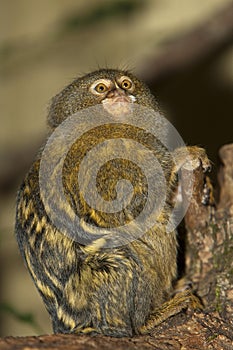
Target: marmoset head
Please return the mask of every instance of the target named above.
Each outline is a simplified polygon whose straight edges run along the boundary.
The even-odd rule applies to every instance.
[[[121,104],[125,106],[128,104],[136,103],[153,109],[158,110],[158,106],[154,97],[147,86],[128,71],[117,70],[113,69],[101,69],[88,74],[75,80],[54,97],[51,104],[48,119],[48,123],[52,128],[56,127],[68,117],[82,109],[97,105],[98,104],[102,104],[104,109],[111,113],[111,111],[115,109],[117,110]]]

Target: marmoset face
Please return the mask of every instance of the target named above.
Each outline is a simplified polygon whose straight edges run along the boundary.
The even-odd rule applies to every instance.
[[[127,112],[127,108],[130,108],[130,105],[135,103],[158,110],[158,107],[155,99],[146,85],[132,74],[130,72],[110,69],[102,69],[88,74],[75,80],[57,95],[53,99],[50,109],[48,121],[50,126],[54,128],[71,115],[82,109],[101,104],[105,110],[112,114],[116,113]]]

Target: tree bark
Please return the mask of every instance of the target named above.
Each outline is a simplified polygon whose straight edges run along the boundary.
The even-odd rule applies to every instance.
[[[201,297],[204,307],[202,311],[196,312],[188,310],[170,318],[154,329],[150,335],[130,338],[116,338],[101,336],[49,335],[34,337],[8,337],[0,339],[0,350],[25,349],[68,349],[84,350],[99,349],[107,350],[136,349],[178,350],[205,349],[221,349],[226,350],[233,349],[233,219],[233,143],[222,147],[219,154],[222,163],[219,172],[219,201],[214,205],[211,195],[211,186],[208,178],[202,171],[201,166],[194,171],[193,195],[185,217],[186,235],[186,274],[193,284],[197,294]],[[184,181],[191,177],[187,170],[182,173]],[[183,196],[187,195],[184,188]],[[211,198],[207,204],[207,197]]]

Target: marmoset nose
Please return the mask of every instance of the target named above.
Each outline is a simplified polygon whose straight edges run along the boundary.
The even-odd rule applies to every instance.
[[[126,94],[124,90],[118,87],[115,87],[109,91],[106,97],[109,98],[123,97],[127,95]]]

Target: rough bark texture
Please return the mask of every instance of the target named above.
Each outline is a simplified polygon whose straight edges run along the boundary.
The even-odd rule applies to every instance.
[[[201,167],[197,168],[194,172],[193,196],[185,218],[185,224],[187,233],[186,242],[186,274],[194,284],[194,288],[203,301],[204,309],[200,312],[187,311],[171,318],[154,329],[150,335],[131,338],[114,338],[98,336],[51,335],[35,337],[22,337],[18,338],[10,337],[0,339],[0,349],[8,350],[19,349],[71,349],[82,350],[101,349],[105,350],[110,349],[141,349],[156,349],[160,350],[177,349],[187,350],[196,349],[221,349],[226,350],[233,349],[233,217],[233,144],[223,146],[219,153],[222,164],[219,171],[219,202],[214,206],[212,199],[207,206],[203,204],[209,194],[210,185],[209,180],[203,173]],[[186,170],[182,175],[184,179],[190,179],[190,174]],[[187,195],[184,190],[183,196]]]
[[[196,170],[194,195],[185,219],[187,231],[186,273],[194,283],[195,289],[204,302],[207,311],[216,310],[220,317],[228,321],[231,326],[233,326],[233,321],[232,317],[233,313],[233,144],[223,146],[220,150],[219,154],[222,164],[219,171],[219,200],[215,206],[206,206],[200,205],[200,197],[203,175],[200,170]]]

